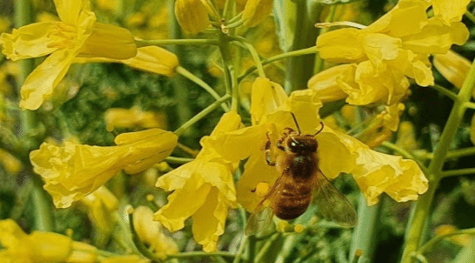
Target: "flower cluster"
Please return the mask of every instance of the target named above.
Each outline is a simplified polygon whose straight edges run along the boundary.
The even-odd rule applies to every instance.
[[[434,81],[429,60],[430,54],[445,54],[453,44],[462,45],[468,38],[468,28],[460,21],[469,0],[453,2],[445,1],[433,1],[432,5],[434,13],[434,17],[428,17],[426,12],[431,4],[424,0],[400,0],[396,7],[372,24],[362,29],[350,28],[339,29],[320,35],[317,40],[317,46],[320,56],[327,61],[339,63],[351,63],[336,66],[316,75],[309,81],[308,86],[322,93],[325,100],[333,100],[345,98],[348,103],[356,105],[364,105],[380,101],[388,106],[398,102],[405,94],[410,84],[408,78],[415,79],[416,83],[421,86],[433,85]]]

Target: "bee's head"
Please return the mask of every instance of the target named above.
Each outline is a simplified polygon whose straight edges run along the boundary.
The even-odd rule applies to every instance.
[[[300,154],[308,154],[316,152],[316,151],[318,147],[318,143],[314,138],[312,135],[291,135],[287,137],[286,144],[286,150],[288,150],[293,153]]]

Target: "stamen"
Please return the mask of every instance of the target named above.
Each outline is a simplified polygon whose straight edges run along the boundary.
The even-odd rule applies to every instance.
[[[346,21],[338,21],[334,22],[327,22],[317,23],[316,22],[315,27],[320,28],[327,28],[335,26],[345,26],[352,27],[360,29],[362,29],[366,28],[366,26],[354,22]]]

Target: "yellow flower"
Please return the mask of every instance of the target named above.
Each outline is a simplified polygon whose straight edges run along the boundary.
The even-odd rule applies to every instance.
[[[178,22],[184,31],[194,34],[204,31],[210,23],[207,10],[204,4],[199,0],[177,0],[175,3],[175,12],[176,18]]]
[[[340,63],[355,63],[356,69],[350,81],[341,80],[338,87],[348,95],[347,102],[352,104],[361,105],[381,101],[389,106],[400,100],[409,86],[408,77],[415,79],[418,85],[423,86],[433,85],[434,81],[428,58],[430,54],[446,53],[452,44],[462,45],[468,38],[468,29],[457,18],[461,17],[458,11],[443,10],[435,12],[435,17],[427,18],[426,10],[430,5],[426,0],[401,0],[396,7],[372,24],[364,29],[346,28],[333,31],[321,35],[317,40],[317,47],[322,58],[329,61]],[[466,7],[468,1],[458,1],[454,10]],[[441,0],[440,3],[450,3],[446,0]]]
[[[169,255],[178,253],[178,247],[174,240],[164,234],[162,230],[162,226],[159,222],[153,221],[154,216],[152,210],[144,206],[140,206],[134,210],[134,228],[137,234],[142,241],[150,246],[152,250],[159,258],[164,259]]]
[[[290,112],[294,114],[303,133],[308,134],[313,134],[321,127],[318,111],[322,105],[316,92],[312,89],[295,91],[288,98],[281,87],[264,79],[257,79],[253,87],[252,96],[251,114],[253,126],[224,134],[215,138],[210,141],[217,151],[228,161],[235,161],[248,158],[243,175],[239,181],[237,191],[237,199],[248,211],[252,211],[261,199],[256,193],[255,189],[258,184],[264,182],[272,184],[279,175],[275,168],[267,165],[265,160],[264,147],[267,135],[275,142],[278,136],[285,127],[296,128]],[[386,155],[372,150],[362,143],[351,137],[326,127],[315,137],[318,142],[319,167],[327,177],[334,178],[343,172],[352,174],[366,197],[369,205],[376,203],[380,194],[385,192],[398,201],[404,201],[417,199],[417,194],[424,193],[427,189],[427,180],[415,162],[411,160],[403,160],[399,157]],[[267,82],[267,86],[262,84]]]
[[[55,233],[45,232],[39,232],[35,231],[28,235],[11,219],[8,219],[0,221],[0,239],[2,246],[4,249],[0,251],[0,262],[11,263],[22,263],[45,262],[64,262],[69,256],[72,251],[72,241],[69,237]]]
[[[81,199],[81,203],[85,205],[88,209],[88,216],[91,221],[95,226],[96,230],[108,235],[112,232],[115,222],[113,214],[118,208],[118,200],[106,187],[102,186],[97,189],[97,190]]]
[[[168,191],[174,191],[168,198],[168,203],[155,213],[154,219],[160,221],[164,227],[173,232],[183,228],[185,220],[189,217],[193,217],[193,225],[192,229],[194,238],[199,244],[203,245],[203,250],[207,252],[215,251],[217,247],[217,239],[224,233],[225,223],[229,207],[236,208],[236,198],[233,177],[233,173],[237,167],[237,161],[229,162],[224,160],[209,143],[209,140],[227,132],[237,130],[241,124],[240,117],[234,110],[223,115],[221,119],[210,136],[203,137],[200,142],[203,147],[196,159],[166,174],[158,179],[157,186]]]
[[[101,57],[116,59],[127,59],[135,56],[137,51],[133,36],[128,30],[112,25],[97,23],[95,15],[90,9],[89,0],[55,0],[56,8],[61,21],[41,22],[28,25],[13,30],[12,34],[3,33],[0,37],[0,42],[3,47],[3,54],[14,61],[27,58],[44,56],[50,54],[27,78],[21,88],[21,97],[20,106],[25,109],[35,110],[39,108],[45,99],[51,97],[55,88],[67,72],[75,57],[84,57],[88,58]]]
[[[0,148],[0,163],[5,169],[8,173],[12,175],[16,175],[21,171],[23,167],[21,162],[15,157],[8,152]]]
[[[157,112],[143,111],[137,107],[134,107],[130,109],[115,108],[111,108],[106,111],[104,117],[106,124],[106,128],[109,132],[114,130],[116,127],[123,128],[131,127],[154,128],[166,128],[166,122],[165,120],[166,116],[162,113]]]
[[[45,183],[44,187],[52,196],[56,207],[61,208],[69,207],[72,202],[79,200],[96,190],[113,176],[122,170],[129,174],[134,174],[149,168],[169,155],[177,143],[177,136],[170,132],[158,129],[151,129],[138,132],[124,133],[115,138],[116,146],[101,147],[85,145],[69,142],[65,142],[63,146],[59,146],[45,142],[41,145],[39,150],[35,150],[30,153],[30,158],[35,172],[42,176]]]
[[[242,16],[242,20],[244,21],[244,25],[250,27],[254,27],[260,23],[269,16],[272,10],[273,0],[248,0],[244,8]]]
[[[153,73],[170,77],[176,74],[175,70],[179,63],[178,59],[176,55],[170,52],[165,49],[155,46],[145,46],[137,49],[137,53],[134,57],[127,59],[117,59],[102,57],[95,57],[91,58],[81,57],[77,57],[72,61],[75,63],[121,63],[131,67],[137,69]]]
[[[460,90],[471,66],[471,62],[465,58],[450,50],[445,54],[438,54],[434,55],[433,63],[436,68],[441,74],[445,78],[456,87]]]
[[[316,90],[319,97],[322,102],[329,102],[346,98],[348,97],[348,94],[343,91],[342,86],[346,85],[355,86],[358,84],[354,82],[354,77],[356,69],[356,64],[344,64],[346,65],[336,66],[331,68],[323,71],[315,75],[309,80],[307,84],[308,88]]]

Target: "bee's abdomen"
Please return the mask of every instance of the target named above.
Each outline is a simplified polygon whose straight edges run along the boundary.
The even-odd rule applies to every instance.
[[[296,189],[294,186],[286,185],[283,190],[282,193],[275,198],[273,204],[273,209],[275,214],[278,218],[288,220],[293,219],[299,216],[305,212],[309,205],[311,194],[310,188],[306,187],[300,187],[300,189]]]

